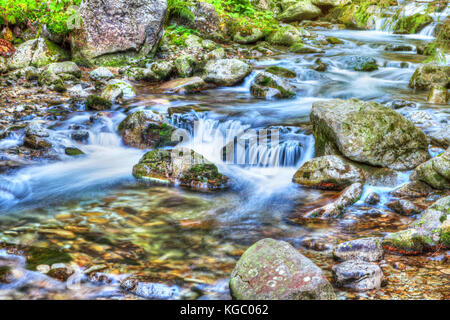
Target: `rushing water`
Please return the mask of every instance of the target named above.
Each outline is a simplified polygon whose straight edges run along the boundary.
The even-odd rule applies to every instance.
[[[178,298],[229,298],[226,281],[238,258],[247,247],[261,238],[270,237],[287,240],[300,248],[330,275],[331,258],[328,246],[343,240],[373,235],[379,236],[405,227],[412,220],[384,211],[389,193],[395,186],[366,186],[361,200],[353,206],[342,220],[318,225],[296,224],[297,210],[314,207],[337,193],[300,188],[291,182],[296,169],[303,163],[314,156],[314,140],[310,132],[309,113],[313,102],[332,98],[372,100],[387,103],[395,99],[414,100],[418,105],[401,111],[408,117],[423,111],[438,122],[448,122],[448,108],[436,109],[426,104],[424,95],[416,94],[406,86],[421,58],[412,52],[385,52],[386,44],[410,44],[412,48],[429,38],[430,31],[416,37],[394,35],[380,31],[317,31],[323,36],[333,35],[344,40],[344,44],[329,47],[325,53],[304,55],[286,54],[252,60],[255,70],[241,86],[215,89],[190,96],[155,94],[150,87],[140,86],[137,99],[91,122],[91,113],[82,111],[71,113],[68,117],[44,123],[51,133],[51,139],[64,161],[42,163],[18,171],[12,175],[0,177],[0,238],[23,245],[64,248],[74,256],[77,264],[83,266],[75,275],[78,286],[67,286],[26,269],[23,261],[0,251],[0,265],[11,264],[25,276],[11,285],[0,287],[0,297],[30,298],[33,293],[23,289],[25,281],[39,288],[42,297],[53,298],[57,295],[68,298],[127,297],[118,287],[117,280],[129,274],[144,274],[153,282],[180,287]],[[186,105],[209,108],[210,111],[175,115],[170,119],[174,124],[189,131],[191,139],[184,143],[217,164],[220,170],[231,178],[232,183],[230,191],[214,194],[198,194],[181,189],[147,185],[136,182],[131,175],[132,166],[138,162],[144,151],[125,147],[117,133],[117,125],[128,113],[147,108],[165,113],[169,107]],[[387,256],[383,267],[391,283],[382,290],[366,294],[354,294],[338,291],[341,297],[358,298],[442,298],[450,294],[441,285],[446,277],[438,261],[405,259],[411,279],[391,267],[399,258]],[[291,81],[297,88],[297,97],[283,100],[264,100],[252,98],[249,91],[251,81],[260,70],[273,65],[285,67],[295,71],[298,76]],[[237,144],[241,150],[233,161],[223,161],[222,150],[237,137],[252,139],[263,129],[280,131],[278,144],[272,149],[263,144],[247,147]],[[358,72],[346,69],[345,58],[352,55],[373,56],[380,69],[372,72]],[[107,282],[98,281],[94,287],[82,271],[93,265],[104,265],[110,276]],[[89,140],[86,144],[75,144],[70,138],[72,126],[88,124]],[[369,209],[364,203],[365,196],[372,191],[382,194],[380,204]],[[23,136],[13,135],[0,141],[0,149],[6,149],[21,143]],[[72,145],[81,149],[86,155],[75,159],[64,156],[64,147]],[[318,57],[329,66],[327,72],[318,72],[311,69]],[[396,187],[408,181],[409,172],[399,174]],[[67,231],[61,238],[54,235],[49,229]],[[405,287],[402,293],[395,289],[395,282]],[[366,214],[371,209],[379,210],[377,215]],[[427,281],[427,289],[417,289]]]

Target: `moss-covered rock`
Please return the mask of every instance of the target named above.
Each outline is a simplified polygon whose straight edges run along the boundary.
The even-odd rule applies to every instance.
[[[265,34],[258,28],[252,28],[252,29],[251,33],[247,34],[242,34],[244,33],[240,31],[235,34],[233,38],[234,42],[236,42],[242,44],[253,44],[264,39],[265,38]]]
[[[296,2],[286,8],[282,13],[277,16],[277,20],[278,19],[284,22],[292,22],[297,21],[310,20],[319,17],[322,13],[321,9],[316,6],[309,0],[302,0],[297,2]]]
[[[414,15],[398,19],[394,27],[394,33],[399,34],[412,34],[420,32],[424,28],[428,25],[433,22],[433,18],[427,14],[419,13],[414,14]]]
[[[334,45],[338,44],[342,44],[345,42],[343,41],[342,40],[335,37],[330,36],[326,38],[327,42]]]
[[[321,270],[312,261],[301,254],[293,247],[289,243],[272,239],[264,239],[259,241],[246,250],[237,263],[230,278],[230,291],[233,298],[240,300],[326,300],[336,299],[332,286],[326,279]]]
[[[188,78],[175,79],[162,84],[157,88],[163,92],[174,93],[184,94],[188,94],[200,91],[206,88],[207,86],[203,79],[199,77],[192,77]]]
[[[148,68],[134,67],[130,67],[132,68],[128,68],[125,72],[127,79],[134,81],[159,81],[160,77],[152,70]]]
[[[107,99],[113,102],[120,98],[125,99],[129,99],[135,97],[136,93],[132,85],[128,82],[124,80],[113,79],[108,82],[101,95],[102,98]]]
[[[287,46],[291,46],[295,43],[300,42],[301,40],[300,36],[301,34],[299,30],[293,26],[288,26],[282,27],[273,33],[268,37],[268,42],[273,45]]]
[[[412,177],[416,179],[426,183],[434,188],[439,189],[450,189],[450,147],[445,152],[438,156],[433,158],[426,162],[418,166],[414,171]]]
[[[138,164],[133,167],[133,174],[135,178],[174,185],[178,185],[200,191],[212,191],[226,188],[228,180],[228,178],[220,173],[216,166],[197,153],[190,149],[184,148],[179,148],[171,150],[156,150],[146,153],[139,162]]]
[[[304,54],[317,53],[323,52],[324,51],[316,47],[304,44],[302,42],[298,42],[289,47],[289,51],[293,52],[294,53]]]
[[[68,148],[65,148],[65,154],[69,156],[76,156],[83,155],[84,153],[84,152],[77,148],[70,147],[66,147]]]
[[[135,112],[127,116],[119,125],[118,129],[124,143],[129,146],[142,149],[155,148],[175,145],[171,140],[172,134],[175,128],[166,122],[163,116],[151,111],[145,110]]]
[[[251,73],[252,67],[244,62],[237,59],[220,59],[210,61],[206,64],[205,69],[204,81],[208,82],[213,83],[220,86],[232,86],[240,82]]]
[[[343,64],[346,69],[351,69],[357,71],[361,71],[366,72],[373,71],[378,69],[378,66],[376,61],[373,57],[365,56],[346,56],[342,61]]]
[[[90,72],[89,77],[90,75],[91,80],[96,81],[105,81],[114,78],[114,75],[108,68],[104,67],[100,67]]]
[[[296,72],[293,71],[286,68],[281,67],[277,66],[272,66],[265,69],[265,73],[266,72],[276,75],[280,77],[287,78],[294,78],[297,76]]]
[[[183,55],[174,60],[174,64],[176,69],[179,76],[183,78],[191,77],[193,73],[195,68],[196,60],[194,56],[192,55]]]
[[[342,157],[330,155],[316,158],[314,158],[306,162],[298,169],[293,178],[294,182],[301,185],[322,189],[338,190],[342,190],[354,183],[359,182],[364,182],[364,175],[361,170]]]
[[[443,105],[448,104],[448,99],[449,95],[448,94],[448,90],[446,87],[437,85],[433,85],[428,96],[427,101],[429,103],[437,104],[441,104]]]
[[[425,134],[410,121],[390,108],[384,106],[375,102],[365,102],[354,99],[342,100],[337,100],[322,101],[314,103],[310,114],[315,140],[315,150],[317,156],[332,154],[342,154],[349,159],[367,164],[401,170],[414,168],[430,158],[427,148],[428,144]]]
[[[110,109],[112,105],[112,103],[110,100],[100,97],[96,95],[90,95],[87,99],[86,103],[85,105],[87,109],[100,111]]]
[[[296,93],[294,87],[282,78],[270,73],[265,72],[261,72],[256,76],[251,85],[250,90],[253,96],[257,97],[270,98],[276,97],[277,98],[288,98],[294,96]]]
[[[450,88],[450,66],[442,66],[432,63],[428,63],[430,64],[425,64],[418,67],[412,76],[409,82],[409,87],[412,88],[425,90],[430,89],[435,85],[442,86],[446,88]]]

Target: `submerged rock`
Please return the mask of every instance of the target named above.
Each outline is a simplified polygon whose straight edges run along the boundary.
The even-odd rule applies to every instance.
[[[393,110],[375,102],[365,102],[354,99],[348,100],[336,100],[322,101],[314,103],[310,114],[315,140],[316,156],[331,154],[341,154],[354,161],[400,170],[411,169],[424,162],[430,157],[427,149],[428,143],[425,135],[420,129],[416,128],[412,122]]]
[[[174,145],[171,139],[172,138],[172,134],[175,129],[172,125],[168,124],[162,116],[152,111],[145,110],[135,112],[127,116],[119,125],[118,129],[124,143],[129,146],[142,149],[152,148],[156,148]]]
[[[178,148],[173,150],[156,150],[146,153],[139,162],[138,164],[133,167],[133,174],[135,178],[140,179],[169,184],[177,184],[181,186],[186,187],[200,191],[212,191],[227,188],[228,178],[219,172],[216,166],[197,153],[192,150],[184,148]]]
[[[210,82],[220,86],[232,86],[240,82],[251,73],[252,69],[251,66],[237,59],[220,59],[207,62],[205,69],[205,74],[204,79],[206,82]]]
[[[334,280],[337,286],[351,289],[357,291],[366,291],[376,289],[380,289],[384,278],[381,268],[376,264],[358,260],[350,260],[334,266],[332,268]]]
[[[256,76],[251,85],[250,90],[252,95],[256,97],[270,98],[274,97],[279,98],[287,98],[291,97],[295,95],[295,88],[289,83],[280,77],[270,73],[265,72],[261,72]]]
[[[382,241],[378,238],[362,238],[364,239],[359,239],[345,242],[340,244],[334,249],[333,254],[335,258],[345,261],[350,260],[361,260],[371,262],[375,262],[381,260],[383,256]]]
[[[130,292],[136,295],[146,299],[155,299],[159,300],[168,299],[174,299],[178,297],[180,292],[178,287],[174,286],[169,286],[165,284],[140,281],[137,279],[132,278],[128,278],[120,282],[121,288]]]
[[[409,87],[417,89],[427,90],[431,89],[434,85],[441,86],[447,88],[450,86],[450,66],[442,66],[432,63],[419,66],[413,74],[409,82]]]
[[[305,54],[316,53],[325,52],[319,48],[303,44],[302,42],[298,42],[290,46],[289,50],[294,53],[300,53]]]
[[[335,295],[332,287],[325,277],[320,269],[310,260],[301,254],[293,247],[289,243],[272,239],[264,239],[259,241],[246,250],[237,263],[230,278],[230,290],[231,294],[235,299],[244,300],[314,300],[335,299]]]
[[[378,70],[378,66],[376,61],[373,57],[365,56],[347,56],[343,58],[342,63],[343,63],[345,68],[350,69],[352,69],[356,71],[362,71],[367,72],[371,71]]]
[[[417,167],[414,171],[412,178],[419,180],[426,183],[434,188],[439,189],[450,189],[450,147],[445,152],[438,156],[433,158]]]
[[[321,189],[342,190],[354,183],[360,182],[358,183],[364,182],[364,175],[361,170],[343,158],[339,156],[330,155],[311,159],[303,164],[297,171],[294,176],[293,181],[298,184]]]

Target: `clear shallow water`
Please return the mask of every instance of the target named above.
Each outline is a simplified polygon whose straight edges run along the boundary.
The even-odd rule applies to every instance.
[[[94,287],[85,279],[81,287],[68,288],[25,270],[23,261],[15,262],[15,266],[25,274],[25,282],[46,284],[39,287],[38,295],[49,298],[61,297],[90,298],[102,297],[131,298],[118,288],[118,280],[128,274],[140,274],[150,281],[180,287],[180,298],[229,298],[226,282],[238,258],[247,247],[261,238],[270,237],[289,241],[320,265],[329,277],[332,260],[328,246],[344,240],[373,235],[377,236],[404,228],[411,220],[385,211],[384,205],[393,186],[366,186],[363,198],[372,190],[382,194],[382,203],[376,207],[367,207],[361,200],[341,220],[319,224],[308,224],[298,220],[298,213],[329,201],[336,193],[307,189],[294,185],[291,181],[296,169],[305,161],[313,157],[314,140],[310,133],[309,114],[313,102],[324,99],[351,98],[389,102],[395,99],[414,100],[418,107],[399,111],[408,116],[423,110],[439,123],[448,122],[448,109],[437,108],[424,104],[426,97],[409,89],[407,84],[421,58],[411,52],[392,53],[384,50],[387,43],[406,43],[416,46],[421,40],[375,31],[319,31],[323,36],[331,35],[344,39],[344,44],[331,47],[323,54],[300,55],[284,54],[252,61],[255,71],[241,86],[230,88],[220,88],[189,96],[154,94],[151,87],[139,86],[138,98],[126,105],[127,113],[146,108],[165,113],[169,107],[191,105],[211,108],[209,112],[188,115],[199,122],[189,146],[217,164],[232,180],[231,190],[215,194],[194,193],[181,189],[146,185],[136,182],[131,175],[131,170],[145,151],[124,147],[116,130],[118,123],[126,116],[121,107],[92,122],[90,113],[79,111],[59,120],[46,123],[57,146],[76,146],[87,154],[80,158],[40,164],[20,170],[11,176],[2,176],[0,182],[0,239],[23,245],[67,250],[82,269],[105,264],[104,272],[113,275],[109,284],[98,283]],[[448,293],[441,285],[446,277],[445,269],[439,261],[425,261],[427,266],[420,265],[418,258],[402,258],[417,281],[406,278],[392,267],[400,258],[386,256],[385,273],[394,280],[380,291],[363,294],[355,294],[339,291],[341,298],[444,298]],[[280,126],[282,130],[279,149],[270,151],[259,149],[261,156],[250,166],[221,163],[220,148],[249,129],[258,130]],[[249,92],[250,81],[259,71],[272,64],[296,71],[297,77],[291,82],[298,87],[296,98],[282,100],[262,100],[253,98]],[[347,70],[344,58],[350,55],[367,55],[376,58],[379,70],[365,73]],[[88,125],[90,138],[87,144],[76,144],[70,138],[70,125]],[[31,292],[18,290],[24,284],[20,281],[6,287],[0,286],[0,297],[31,297]],[[316,72],[310,68],[318,56],[329,66],[327,72]],[[2,141],[2,150],[21,142],[22,137],[14,137],[8,141]],[[366,213],[370,208],[379,210],[381,215],[373,216]],[[408,181],[408,173],[403,173],[397,185]],[[407,288],[396,294],[395,286],[399,283]],[[428,130],[433,130],[433,125],[421,124]],[[428,290],[422,289],[426,281]],[[178,125],[187,126],[182,120]]]

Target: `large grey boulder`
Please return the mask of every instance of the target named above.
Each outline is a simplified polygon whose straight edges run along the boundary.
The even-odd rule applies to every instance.
[[[412,88],[426,90],[431,88],[436,85],[448,88],[450,85],[450,66],[442,66],[432,63],[427,63],[429,64],[420,65],[415,71],[411,77],[409,83],[409,87]]]
[[[426,183],[436,189],[450,189],[450,147],[445,152],[438,156],[433,158],[417,167],[414,171],[412,177],[416,179]]]
[[[230,288],[231,294],[235,299],[256,300],[300,300],[335,299],[335,295],[332,287],[323,274],[320,268],[313,263],[312,261],[301,254],[293,247],[289,243],[272,239],[264,239],[259,241],[246,250],[235,266],[230,279]]]
[[[424,162],[430,158],[427,148],[428,144],[425,134],[420,129],[416,128],[412,122],[393,110],[375,102],[365,102],[354,99],[346,100],[335,99],[337,100],[320,101],[313,104],[310,116],[313,128],[316,156],[331,154],[341,154],[354,161],[399,170],[411,169]]]
[[[128,52],[137,55],[146,55],[155,49],[163,33],[163,25],[167,10],[167,0],[136,0],[132,1],[124,0],[86,0],[81,3],[79,12],[82,22],[78,29],[73,30],[71,34],[71,41],[72,51],[74,58],[81,62],[85,62],[97,57],[109,54]]]
[[[252,69],[250,65],[237,59],[220,59],[207,62],[205,69],[205,74],[204,79],[206,82],[210,82],[220,86],[232,86],[240,82],[251,73]]]
[[[329,155],[312,159],[304,163],[297,171],[294,176],[293,181],[298,184],[321,189],[341,190],[357,182],[364,182],[364,175],[361,170],[342,157],[333,155]]]
[[[316,6],[309,0],[303,0],[293,4],[285,9],[281,14],[277,16],[277,20],[278,19],[284,22],[290,22],[297,21],[310,20],[319,17],[322,13],[321,9]]]

